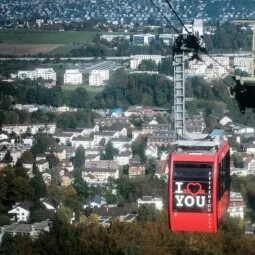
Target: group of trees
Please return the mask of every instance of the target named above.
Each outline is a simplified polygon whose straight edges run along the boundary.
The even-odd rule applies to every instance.
[[[252,30],[247,28],[241,29],[242,25],[236,25],[232,23],[226,22],[225,23],[216,25],[216,29],[214,33],[210,35],[205,35],[205,40],[207,49],[211,52],[228,52],[245,51],[249,51],[251,50],[252,40],[251,35],[252,37]]]
[[[138,70],[141,71],[157,71],[162,74],[168,75],[172,75],[174,74],[173,63],[173,59],[169,57],[167,58],[162,59],[162,60],[157,66],[156,63],[152,60],[143,60],[139,66],[138,65]]]
[[[97,107],[102,108],[110,108],[118,106],[122,107],[126,107],[130,105],[162,106],[167,107],[171,107],[173,100],[173,83],[163,75],[136,74],[130,74],[124,70],[117,70],[119,71],[114,73],[104,90],[100,94],[96,96]]]
[[[50,232],[41,234],[36,240],[32,240],[30,236],[14,236],[4,235],[0,249],[1,254],[9,254],[18,255],[54,254],[58,255],[63,254],[87,254],[91,255],[98,254],[110,255],[114,254],[125,255],[139,255],[146,254],[150,255],[159,254],[169,254],[176,255],[180,254],[209,255],[221,255],[244,254],[251,255],[255,253],[254,242],[254,237],[242,234],[242,230],[233,219],[225,219],[221,230],[215,234],[191,233],[170,233],[168,226],[167,213],[164,211],[156,217],[154,221],[133,223],[124,223],[117,221],[113,221],[109,227],[103,227],[97,224],[93,218],[84,218],[84,221],[76,225],[71,225],[58,218],[54,220]]]

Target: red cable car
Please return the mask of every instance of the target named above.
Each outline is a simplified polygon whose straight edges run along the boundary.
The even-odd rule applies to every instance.
[[[170,154],[169,175],[169,223],[171,231],[217,232],[223,215],[227,209],[229,201],[230,187],[230,158],[229,145],[227,141],[221,140],[220,142],[210,141],[179,141],[179,148]]]

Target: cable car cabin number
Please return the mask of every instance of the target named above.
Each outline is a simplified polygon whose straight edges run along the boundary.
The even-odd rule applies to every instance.
[[[173,200],[173,212],[198,212],[211,213],[213,208],[212,207],[212,164],[210,163],[207,164],[203,163],[175,163],[174,167],[173,186]]]

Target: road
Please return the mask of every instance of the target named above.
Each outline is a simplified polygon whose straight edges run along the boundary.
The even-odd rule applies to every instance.
[[[131,58],[132,57],[127,57],[123,56],[125,57],[106,57],[102,58],[86,57],[72,57],[66,58],[68,57],[62,57],[56,59],[62,60],[76,60],[81,61],[79,60],[86,61],[91,61],[96,59],[101,60],[130,60]],[[17,60],[30,61],[37,60],[41,61],[50,60],[54,60],[57,58],[52,57],[48,58],[28,57],[1,57],[0,59],[1,61],[14,60],[14,59]]]

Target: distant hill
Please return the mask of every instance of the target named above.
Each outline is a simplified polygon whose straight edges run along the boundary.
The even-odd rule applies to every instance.
[[[105,21],[124,23],[156,23],[165,22],[161,15],[155,9],[149,0],[79,0],[75,1],[65,0],[47,0],[41,1],[23,0],[21,4],[14,4],[10,1],[2,0],[0,7],[0,25],[16,25],[17,21],[20,23],[37,19],[42,19],[56,21],[78,21],[91,19]],[[186,21],[196,18],[203,18],[207,20],[215,19],[220,20],[230,20],[234,18],[251,18],[255,17],[255,1],[251,0],[172,0],[171,3],[182,19]],[[177,21],[170,9],[163,0],[153,0],[164,12],[170,19]]]

